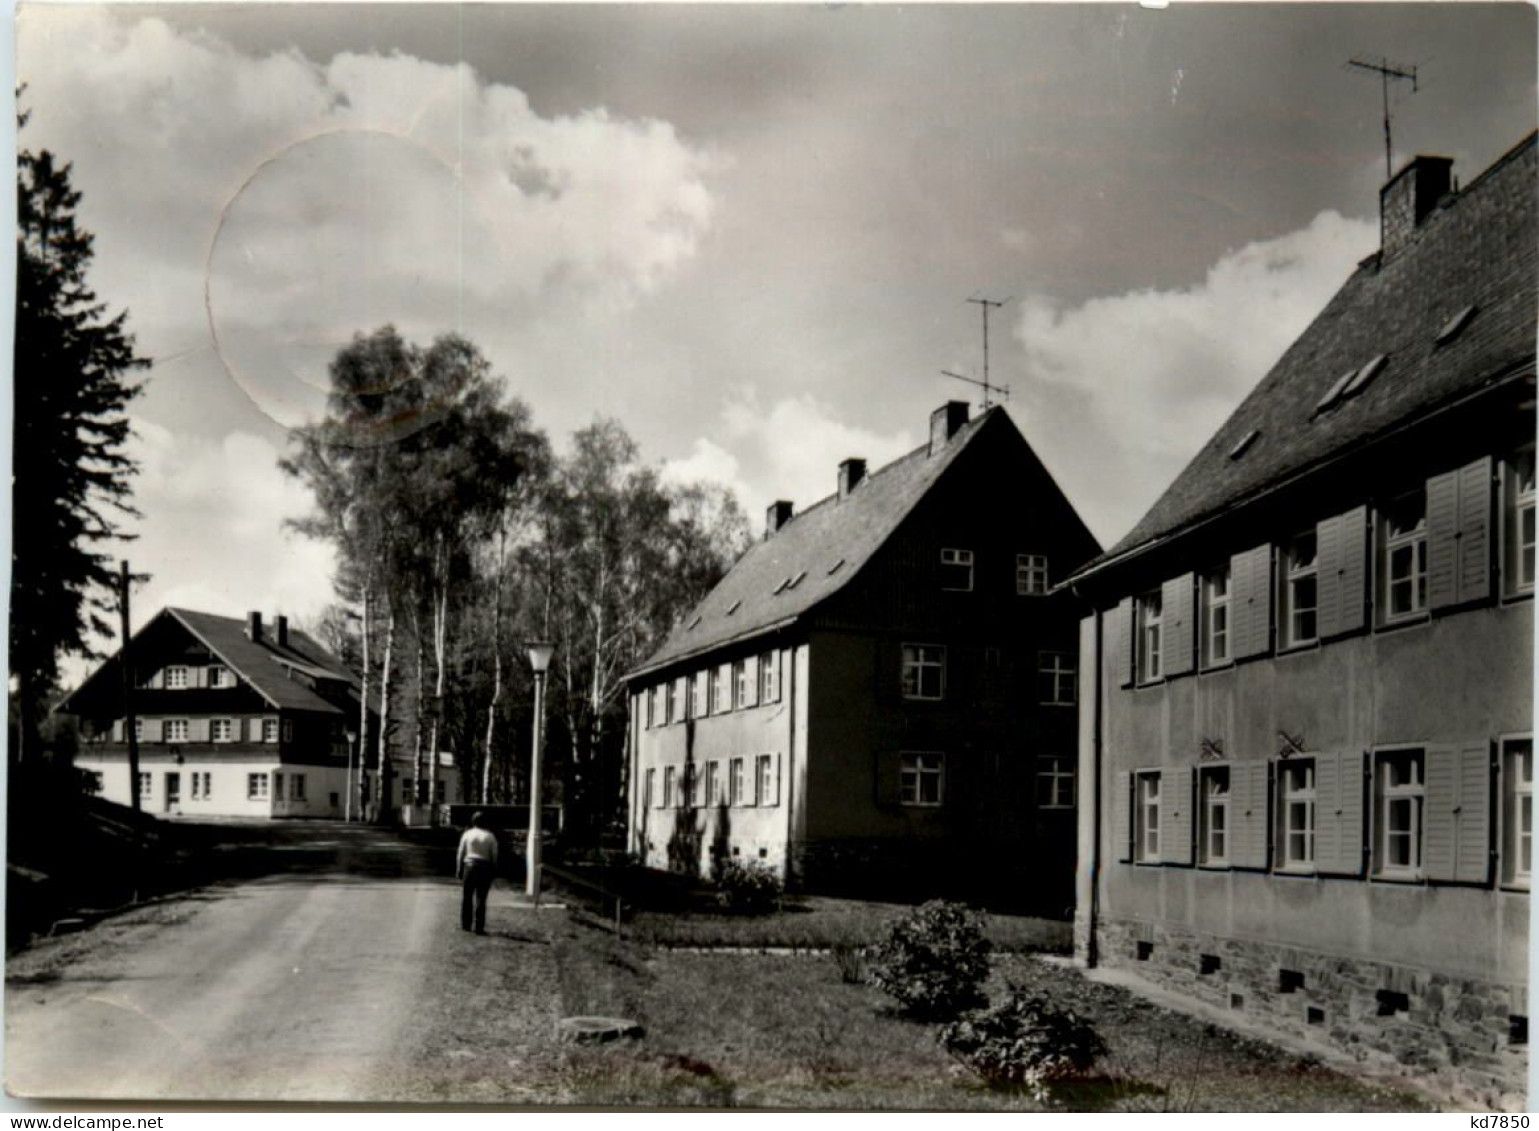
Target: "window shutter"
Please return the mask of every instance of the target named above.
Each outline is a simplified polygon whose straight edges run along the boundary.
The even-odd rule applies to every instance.
[[[193,665],[188,668],[188,686],[194,688],[207,688],[209,684],[209,669],[202,665]]]
[[[1315,758],[1316,812],[1315,857],[1316,871],[1322,874],[1357,876],[1361,874],[1363,832],[1362,755],[1355,752],[1318,754]]]
[[[1425,786],[1422,860],[1425,877],[1432,881],[1483,884],[1489,879],[1491,821],[1489,813],[1490,755],[1486,742],[1462,747],[1430,747],[1424,753]]]
[[[1164,674],[1170,676],[1188,673],[1194,670],[1194,574],[1187,573],[1164,582],[1162,589],[1162,605],[1165,621],[1165,628],[1162,638],[1163,655],[1162,659]]]
[[[1231,820],[1233,830],[1230,857],[1231,865],[1236,868],[1263,869],[1267,868],[1269,820],[1268,795],[1268,762],[1240,762],[1230,766]]]
[[[1131,798],[1133,783],[1133,775],[1129,772],[1121,772],[1116,775],[1113,799],[1113,835],[1115,839],[1115,857],[1118,862],[1130,862],[1132,857]]]
[[[1492,475],[1491,460],[1487,455],[1458,470],[1459,533],[1457,539],[1456,581],[1460,603],[1488,598],[1491,593],[1491,513]]]
[[[111,740],[115,743],[121,743],[125,741],[125,722],[122,718],[113,721],[111,732]]]
[[[205,718],[189,720],[188,742],[197,743],[210,741],[210,727],[209,720]]]
[[[1270,647],[1271,607],[1271,545],[1265,544],[1233,556],[1231,560],[1233,639],[1233,654],[1236,660],[1266,653]]]
[[[163,719],[147,719],[143,721],[142,733],[144,742],[163,742]]]
[[[1367,535],[1367,507],[1362,506],[1317,523],[1318,569],[1318,634],[1323,639],[1362,629],[1365,625],[1365,595]]]
[[[1193,847],[1192,824],[1193,767],[1178,767],[1162,771],[1160,822],[1160,856],[1163,864],[1191,864]]]
[[[778,806],[781,802],[781,755],[777,753],[774,757],[774,769],[771,790],[773,798],[771,804]]]
[[[1123,687],[1131,686],[1133,679],[1133,598],[1128,597],[1121,599],[1114,612],[1114,629],[1116,644],[1114,656],[1118,686]]]

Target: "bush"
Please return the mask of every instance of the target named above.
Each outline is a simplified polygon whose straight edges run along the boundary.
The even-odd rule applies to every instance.
[[[1084,1075],[1107,1050],[1102,1038],[1089,1023],[1039,997],[1029,996],[1013,985],[1007,999],[998,1006],[970,1014],[941,1028],[937,1038],[944,1048],[992,1087],[1024,1089],[1046,1102],[1052,1085]]]
[[[980,988],[989,972],[990,943],[983,933],[981,916],[960,904],[937,900],[925,904],[890,924],[887,937],[870,948],[867,957],[871,983],[896,998],[912,1016],[928,1019],[948,1019],[969,1008],[986,1003]]]
[[[841,977],[841,981],[847,984],[864,984],[868,980],[865,957],[865,949],[856,944],[846,941],[838,941],[831,946],[830,952]]]
[[[752,915],[765,914],[777,910],[783,891],[781,880],[771,868],[756,861],[742,862],[731,858],[722,866],[718,880],[721,905],[733,913]]]

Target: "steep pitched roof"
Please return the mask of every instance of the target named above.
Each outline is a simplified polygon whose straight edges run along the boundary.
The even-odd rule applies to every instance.
[[[1076,575],[1082,578],[1116,559],[1133,554],[1360,443],[1511,375],[1534,360],[1536,293],[1535,135],[1530,135],[1460,192],[1446,196],[1405,245],[1389,256],[1371,255],[1127,535]],[[1322,409],[1321,402],[1355,372],[1360,386]],[[1472,306],[1475,310],[1455,335],[1440,342],[1441,332]],[[1364,372],[1381,355],[1383,364]]]
[[[869,474],[842,500],[833,494],[796,515],[771,536],[754,544],[711,592],[676,627],[658,651],[630,675],[640,675],[731,642],[748,638],[790,623],[842,588],[867,562],[957,458],[986,430],[1013,426],[997,407],[962,425],[941,450],[932,455],[927,444]]]
[[[287,646],[279,645],[269,626],[257,642],[247,637],[245,620],[177,608],[169,608],[165,611],[178,620],[276,707],[340,714],[340,707],[290,676],[291,670],[316,678],[330,679],[345,684],[355,697],[359,681],[341,662],[304,632],[291,629],[287,634]]]

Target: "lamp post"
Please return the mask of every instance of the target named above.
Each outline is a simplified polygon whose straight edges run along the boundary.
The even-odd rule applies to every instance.
[[[528,657],[533,672],[535,697],[534,710],[532,764],[530,782],[530,808],[527,833],[526,860],[526,894],[537,903],[540,889],[542,796],[541,777],[545,677],[553,652],[553,645],[543,640],[528,644]]]

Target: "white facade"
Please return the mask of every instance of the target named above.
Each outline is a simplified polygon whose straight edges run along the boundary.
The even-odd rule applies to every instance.
[[[141,807],[148,814],[193,817],[314,818],[341,817],[346,785],[346,767],[280,764],[273,760],[201,760],[194,757],[179,763],[163,757],[140,757]],[[121,805],[132,804],[129,771],[126,761],[94,759],[84,753],[75,760],[78,769],[98,776],[98,796]]]

